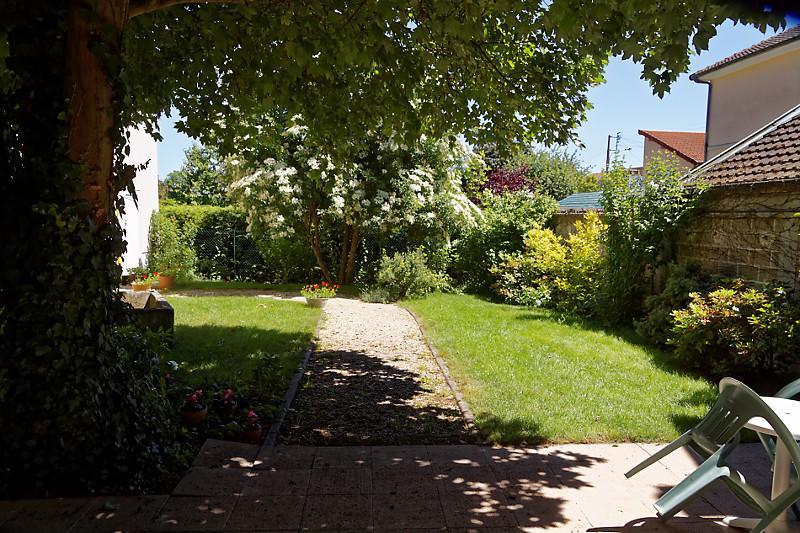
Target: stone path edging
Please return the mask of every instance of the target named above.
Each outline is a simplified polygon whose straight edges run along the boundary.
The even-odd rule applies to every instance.
[[[276,447],[277,439],[284,421],[297,393],[300,383],[307,369],[311,357],[315,350],[321,326],[325,319],[324,310],[323,305],[321,318],[318,322],[312,339],[309,343],[304,352],[303,359],[301,364],[293,376],[285,393],[280,407],[278,416],[273,424],[271,425],[266,437],[261,445],[264,448]]]
[[[446,382],[451,390],[461,411],[468,429],[472,433],[477,434],[478,430],[475,424],[475,416],[460,391],[450,373],[447,365],[440,355],[435,347],[429,342],[419,317],[408,308],[402,307],[411,315],[418,327],[423,340],[428,349],[432,354],[445,378]]]

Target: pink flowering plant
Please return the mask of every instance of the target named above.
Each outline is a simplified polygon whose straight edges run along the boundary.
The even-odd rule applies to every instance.
[[[187,396],[186,399],[181,409],[188,412],[195,411],[201,411],[207,407],[203,401],[203,389],[197,389]]]
[[[260,418],[255,411],[251,409],[248,412],[244,428],[247,431],[259,431],[262,427],[260,422]]]

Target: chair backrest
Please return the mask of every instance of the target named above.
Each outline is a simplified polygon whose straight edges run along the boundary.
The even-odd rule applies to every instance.
[[[767,421],[775,431],[779,440],[786,446],[792,460],[796,467],[800,468],[800,448],[785,424],[775,412],[765,403],[761,397],[744,384],[732,378],[724,378],[720,383],[720,395],[707,416],[692,429],[692,436],[694,441],[708,452],[713,453],[723,445],[733,439],[747,422],[753,418],[760,417]]]

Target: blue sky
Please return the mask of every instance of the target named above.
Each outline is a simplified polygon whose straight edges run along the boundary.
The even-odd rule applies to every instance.
[[[637,133],[639,129],[689,131],[704,131],[705,125],[707,87],[689,80],[689,74],[682,75],[663,99],[654,96],[648,84],[640,78],[641,67],[631,62],[614,58],[609,63],[603,84],[588,91],[593,108],[578,131],[578,135],[585,147],[578,150],[580,158],[593,170],[600,170],[605,164],[607,136],[621,132],[620,153],[629,165],[640,165],[642,158],[643,138]],[[727,23],[718,28],[718,34],[709,42],[709,50],[693,58],[689,72],[693,72],[766,38],[775,32],[764,34],[752,27]],[[170,172],[179,168],[183,161],[183,151],[191,145],[192,139],[176,131],[173,126],[174,120],[164,117],[158,122],[164,140],[158,146],[158,174],[162,179]]]

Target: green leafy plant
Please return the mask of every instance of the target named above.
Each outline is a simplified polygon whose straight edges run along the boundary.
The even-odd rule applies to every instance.
[[[667,264],[673,259],[672,239],[692,218],[697,211],[704,187],[701,183],[694,183],[690,189],[683,181],[685,170],[674,157],[656,157],[647,165],[645,178],[630,175],[626,169],[618,166],[605,175],[601,202],[604,209],[604,220],[608,227],[603,245],[607,259],[604,279],[603,295],[606,320],[613,322],[625,323],[641,313],[644,297],[651,285],[652,274],[659,266]]]
[[[530,229],[547,225],[556,209],[556,202],[548,196],[533,194],[527,191],[518,191],[497,196],[491,195],[484,196],[483,218],[476,227],[469,231],[453,244],[453,258],[450,273],[455,281],[471,290],[488,291],[496,280],[491,268],[503,261],[503,256],[521,251],[524,246],[524,237]]]
[[[367,287],[361,290],[359,296],[361,300],[367,303],[389,303],[393,301],[392,293],[388,289],[381,287],[372,287]]]
[[[178,224],[174,216],[157,213],[154,213],[151,218],[149,240],[148,263],[150,267],[165,275],[186,278],[191,277],[196,258],[194,251],[185,236],[181,234]]]
[[[447,281],[444,276],[433,271],[428,267],[425,254],[421,248],[410,252],[398,253],[391,256],[384,255],[380,260],[375,281],[375,288],[384,291],[388,294],[392,301],[409,297],[418,297],[447,286]]]
[[[718,375],[735,371],[779,371],[796,362],[800,351],[800,305],[782,286],[750,287],[742,280],[736,280],[728,286],[717,289],[706,294],[692,293],[689,306],[673,311],[674,324],[669,342],[673,347],[676,359],[685,365]]]
[[[226,206],[230,203],[227,193],[227,184],[233,180],[231,167],[222,159],[214,148],[195,144],[184,151],[185,161],[180,169],[169,173],[164,181],[166,189],[166,198],[181,204]]]
[[[644,317],[640,320],[636,321],[635,326],[637,333],[652,344],[662,347],[666,346],[674,325],[672,311],[685,308],[691,300],[690,294],[704,291],[710,287],[710,281],[709,276],[703,272],[698,265],[691,263],[673,264],[667,266],[667,275],[663,290],[659,294],[648,296],[644,303]]]
[[[532,228],[525,237],[525,252],[505,256],[505,262],[492,268],[498,279],[495,289],[500,295],[510,302],[541,307],[552,307],[562,312],[580,315],[591,315],[598,312],[597,302],[604,262],[601,245],[605,228],[597,213],[588,213],[584,220],[576,221],[576,232],[563,240],[548,228]]]

